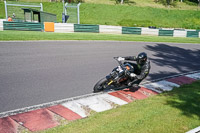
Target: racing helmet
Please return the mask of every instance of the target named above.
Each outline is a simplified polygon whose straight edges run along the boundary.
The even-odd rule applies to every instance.
[[[138,54],[137,59],[137,63],[141,65],[145,64],[145,63],[147,60],[147,54],[144,52],[142,52]]]

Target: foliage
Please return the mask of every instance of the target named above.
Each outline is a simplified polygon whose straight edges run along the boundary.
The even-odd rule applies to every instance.
[[[197,3],[195,4],[199,3],[198,0],[186,0],[184,1],[188,2]]]
[[[180,0],[153,0],[157,3],[160,3],[166,6],[171,6],[176,7],[177,6],[177,2]],[[189,5],[197,5],[199,3],[198,0],[183,0],[183,2]]]
[[[185,0],[184,2],[189,5],[197,5],[198,1],[199,0]]]
[[[135,2],[133,1],[127,0],[123,0],[123,3],[121,4],[129,4],[127,5],[135,4]],[[120,4],[121,2],[121,0],[115,0],[116,4]]]
[[[85,3],[80,6],[81,16],[80,14],[80,19],[82,24],[89,24],[110,25],[116,25],[134,27],[146,27],[153,26],[159,28],[159,27],[174,28],[184,28],[195,29],[198,27],[200,27],[199,23],[198,18],[200,18],[200,14],[199,11],[183,10],[170,10],[158,8],[144,7],[143,8],[135,6],[110,5],[96,4],[87,4]]]
[[[139,27],[146,27],[153,26],[159,28],[159,27],[174,28],[200,29],[200,24],[199,20],[200,16],[200,11],[194,10],[180,10],[172,9],[166,8],[168,9],[159,8],[145,7],[131,6],[127,6],[127,4],[123,5],[100,4],[96,4],[82,3],[80,7],[80,23],[83,24],[89,24],[110,25],[118,25],[122,26]],[[62,2],[43,2],[43,7],[45,12],[53,13],[57,15],[57,22],[62,22],[62,17],[63,7]],[[5,14],[4,3],[0,1],[0,18],[5,18]],[[192,8],[196,8],[197,10],[197,6],[196,6]]]
[[[5,17],[5,12],[4,3],[2,2],[0,2],[0,19],[6,18]]]
[[[84,0],[65,0],[65,2],[74,3],[84,3]]]
[[[115,0],[116,4],[117,4],[121,3],[122,0]],[[130,1],[128,0],[123,0],[124,3],[128,3]]]
[[[155,0],[155,2],[161,3],[166,6],[170,6],[175,7],[177,6],[177,2],[176,4],[177,0]]]

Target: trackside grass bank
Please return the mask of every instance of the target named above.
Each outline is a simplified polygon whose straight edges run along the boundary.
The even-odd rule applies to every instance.
[[[198,38],[186,38],[170,37],[152,36],[131,35],[119,35],[107,34],[89,33],[56,33],[42,32],[24,31],[0,31],[0,41],[8,41],[23,40],[27,41],[28,40],[103,40],[122,41],[132,41],[151,42],[165,42],[184,43],[200,43],[200,39]]]
[[[200,124],[200,81],[199,81],[192,84],[188,85],[181,86],[180,88],[175,88],[173,91],[164,93],[156,96],[154,96],[144,100],[139,100],[123,106],[118,107],[118,108],[99,113],[95,113],[88,118],[72,122],[66,125],[62,125],[58,127],[41,132],[44,133],[103,133],[182,133],[190,130],[199,126]]]
[[[199,13],[200,11],[184,10],[174,10],[158,8],[146,7],[129,6],[123,5],[124,6],[119,5],[115,5],[93,4],[89,4],[83,3],[80,8],[81,15],[80,13],[80,15],[82,24],[89,24],[110,25],[116,25],[132,27],[143,27],[154,26],[158,28],[161,27],[171,28],[200,29],[199,25],[200,23],[199,19],[200,15]]]
[[[155,26],[158,28],[164,27],[167,28],[175,28],[196,29],[200,29],[200,12],[197,8],[197,6],[188,6],[191,8],[186,8],[184,3],[178,3],[178,8],[169,8],[165,7],[161,4],[156,3],[152,0],[135,0],[131,2],[134,3],[130,5],[124,4],[126,5],[119,5],[121,4],[115,5],[115,0],[106,0],[99,2],[97,0],[93,1],[89,0],[86,0],[84,4],[83,2],[80,7],[80,24],[87,24],[110,25],[116,25],[132,27],[142,27]],[[57,22],[62,22],[62,17],[63,7],[62,2],[43,2],[44,11],[51,13],[57,14]],[[4,2],[0,2],[0,18],[5,18]]]

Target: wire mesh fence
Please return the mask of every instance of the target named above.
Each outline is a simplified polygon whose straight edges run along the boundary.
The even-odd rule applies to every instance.
[[[79,14],[79,10],[80,2],[79,4],[71,3],[66,3],[65,6],[65,14],[69,16],[68,21],[67,19],[67,23],[76,23],[77,24],[78,23],[79,25],[80,21]]]
[[[6,12],[6,16],[8,19],[9,15],[13,20],[18,21],[23,21],[24,19],[24,10],[21,9],[24,8],[30,8],[38,10],[41,10],[42,9],[42,5],[39,3],[22,2],[9,1],[5,2],[4,2],[6,6],[7,11]],[[30,15],[26,16],[28,20],[28,17],[32,16]]]

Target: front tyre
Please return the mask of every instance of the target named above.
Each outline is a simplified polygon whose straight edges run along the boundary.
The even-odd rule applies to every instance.
[[[108,81],[106,77],[98,81],[95,85],[93,90],[95,90],[92,92],[96,93],[102,91],[107,87],[108,83]]]

